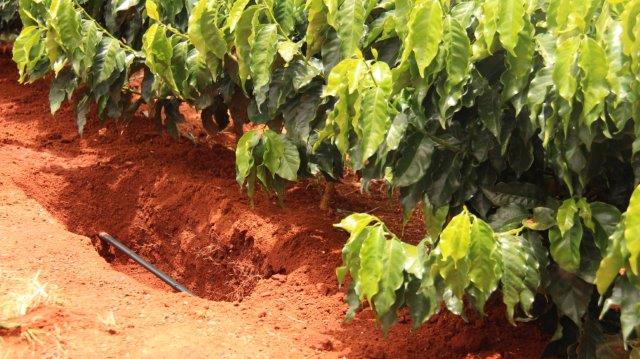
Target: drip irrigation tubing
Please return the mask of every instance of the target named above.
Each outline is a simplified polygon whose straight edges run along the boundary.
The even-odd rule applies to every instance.
[[[109,234],[101,231],[98,235],[100,239],[110,244],[116,248],[160,279],[168,285],[178,292],[182,292],[193,295],[187,288],[179,283],[171,277],[141,257],[139,255]]]

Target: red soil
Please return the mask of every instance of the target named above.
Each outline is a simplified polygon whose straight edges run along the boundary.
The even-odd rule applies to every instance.
[[[347,235],[331,227],[350,211],[369,211],[387,220],[391,228],[400,232],[400,209],[378,189],[367,195],[360,195],[354,180],[338,185],[331,212],[319,211],[320,186],[312,181],[295,184],[287,190],[284,209],[265,193],[258,193],[254,210],[235,182],[233,136],[225,132],[196,146],[188,140],[176,141],[157,131],[151,122],[139,116],[128,122],[99,124],[93,117],[82,138],[75,131],[72,108],[64,106],[55,117],[49,114],[47,81],[25,86],[17,85],[15,67],[8,57],[0,57],[0,208],[6,216],[0,215],[0,268],[27,276],[41,269],[43,280],[58,286],[67,303],[43,313],[48,322],[60,329],[67,354],[94,354],[98,344],[104,356],[121,354],[169,356],[188,352],[197,357],[209,355],[260,356],[436,357],[440,358],[483,357],[532,358],[540,355],[549,337],[536,322],[513,327],[505,320],[504,309],[497,301],[490,305],[486,319],[471,314],[469,322],[445,312],[414,332],[408,320],[402,320],[385,339],[369,310],[362,311],[352,323],[344,323],[344,290],[337,287],[334,270],[340,263],[340,252]],[[149,274],[99,243],[95,235],[99,231],[109,232],[206,300],[175,294]],[[102,329],[95,315],[110,310],[124,323],[113,335]],[[19,353],[26,345],[21,337],[1,332],[0,346]],[[405,230],[405,240],[418,241],[423,230],[419,221],[412,221]],[[97,255],[93,246],[111,265]],[[53,218],[64,224],[66,231]]]

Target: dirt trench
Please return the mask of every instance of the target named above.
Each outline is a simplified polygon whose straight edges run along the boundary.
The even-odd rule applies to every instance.
[[[196,145],[186,140],[176,141],[157,131],[147,119],[139,115],[128,122],[99,124],[93,115],[82,138],[74,129],[72,108],[65,105],[55,117],[50,115],[47,101],[48,85],[45,80],[25,87],[16,84],[15,67],[7,57],[0,57],[0,156],[3,160],[2,173],[73,232],[91,238],[96,250],[116,269],[153,288],[169,291],[168,287],[118,253],[100,243],[95,234],[103,230],[117,238],[201,297],[215,301],[229,301],[256,314],[256,320],[273,324],[275,330],[299,336],[300,345],[312,346],[320,352],[360,357],[391,357],[434,356],[446,358],[488,356],[528,358],[539,356],[549,335],[535,322],[512,327],[505,319],[503,306],[493,300],[485,319],[471,313],[469,323],[448,313],[439,314],[419,330],[413,332],[408,318],[403,317],[387,339],[383,337],[370,311],[365,309],[352,323],[342,323],[345,308],[343,290],[337,287],[334,270],[340,263],[340,252],[347,236],[331,226],[352,211],[368,211],[383,218],[392,229],[401,232],[400,209],[395,202],[386,198],[382,189],[374,189],[370,195],[360,195],[356,180],[350,177],[338,186],[330,211],[319,211],[321,187],[313,181],[299,182],[287,188],[284,208],[280,207],[275,199],[259,190],[254,209],[235,182],[233,135],[224,131],[210,139],[195,126],[190,129],[202,143]],[[404,230],[405,241],[418,241],[423,233],[420,221],[414,220]]]

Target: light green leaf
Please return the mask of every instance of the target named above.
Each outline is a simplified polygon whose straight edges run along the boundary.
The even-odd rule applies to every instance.
[[[222,33],[217,27],[216,22],[216,10],[209,8],[210,0],[199,0],[192,10],[188,23],[188,37],[195,47],[203,56],[207,57],[211,54],[215,55],[218,59],[222,60],[227,50],[227,45]]]
[[[446,259],[450,257],[456,262],[468,256],[468,254],[471,242],[471,226],[469,213],[465,210],[463,212],[452,218],[449,223],[442,232],[439,244],[438,245],[441,250],[443,259]]]
[[[368,235],[363,241],[359,256],[360,260],[360,267],[358,273],[358,281],[356,284],[356,290],[359,294],[359,298],[361,301],[365,299],[371,301],[378,292],[380,287],[379,282],[382,276],[383,270],[383,255],[386,241],[384,235],[384,231],[381,224],[372,228]]]
[[[501,275],[499,257],[497,254],[497,243],[494,237],[493,231],[487,223],[478,218],[475,218],[471,227],[471,243],[469,253],[469,262],[470,266],[469,277],[474,286],[484,295],[484,298],[488,298],[497,287]]]
[[[307,0],[306,7],[308,22],[306,33],[306,41],[307,45],[306,52],[306,57],[309,58],[319,52],[324,41],[327,22],[327,10],[323,0]]]
[[[246,7],[250,0],[235,0],[233,4],[226,19],[225,26],[232,32],[234,31],[237,25],[241,18]]]
[[[29,26],[23,28],[13,45],[13,61],[17,64],[20,76],[19,82],[24,82],[27,77],[33,70],[40,59],[43,58],[45,49],[43,41],[43,36],[44,32],[35,26]]]
[[[606,293],[613,282],[618,275],[620,271],[625,265],[626,261],[629,256],[624,239],[624,227],[623,223],[619,223],[615,231],[609,239],[609,242],[606,248],[606,253],[600,264],[596,274],[595,283],[598,291],[602,296]]]
[[[503,85],[502,94],[502,98],[506,101],[511,99],[515,96],[522,92],[529,83],[529,75],[533,69],[533,57],[535,48],[535,44],[533,36],[534,30],[532,25],[527,22],[527,25],[518,36],[519,40],[513,50],[514,55],[511,52],[507,53],[506,58],[507,71],[502,74],[501,81]],[[518,113],[520,109],[516,109]]]
[[[402,62],[406,62],[411,54],[414,54],[421,78],[425,76],[425,70],[431,63],[437,55],[439,46],[443,39],[443,31],[444,27],[442,7],[439,0],[418,0],[414,5],[409,17],[408,28],[408,34],[403,45]]]
[[[582,71],[583,75],[580,82],[583,94],[584,95],[582,116],[587,126],[591,126],[591,124],[603,115],[604,105],[604,100],[609,93],[609,86],[607,81],[608,67],[608,63],[605,51],[602,48],[595,40],[587,37],[582,43],[580,57],[578,65]]]
[[[340,52],[343,59],[351,57],[353,55],[359,50],[360,42],[364,34],[365,9],[363,0],[343,0],[337,12],[337,23],[338,27],[336,29],[338,37],[340,40]]]
[[[361,130],[361,135],[360,139],[361,145],[361,156],[360,163],[355,168],[357,169],[378,150],[379,146],[383,143],[390,125],[388,98],[389,98],[391,90],[391,72],[387,64],[382,62],[378,62],[371,66],[371,71],[376,87],[364,91],[362,103],[362,118],[358,125]]]
[[[519,35],[524,28],[525,24],[525,13],[524,2],[520,0],[500,0],[499,4],[497,28],[502,45],[512,56],[517,56],[515,49],[517,44],[519,41]]]
[[[278,42],[277,47],[277,52],[282,58],[287,63],[291,62],[295,55],[298,54],[300,49],[298,44],[288,40]]]
[[[558,209],[557,214],[557,221],[560,232],[563,235],[574,226],[574,219],[578,213],[578,208],[576,203],[574,199],[566,199],[561,205]]]
[[[449,109],[458,105],[462,96],[464,84],[469,80],[470,68],[470,61],[472,53],[470,42],[465,29],[457,20],[448,17],[446,22],[444,40],[446,54],[445,59],[445,67],[447,75],[442,88],[438,88],[438,94],[441,96],[438,103],[441,117],[440,121],[443,128],[445,127],[445,120],[450,114]]]
[[[640,185],[634,191],[631,197],[624,221],[625,230],[624,235],[626,246],[630,254],[630,266],[633,273],[637,275],[640,274]]]
[[[355,213],[346,217],[338,224],[334,225],[334,227],[343,229],[351,234],[349,241],[353,240],[362,230],[372,222],[379,221],[377,217],[364,213]]]
[[[152,72],[165,80],[177,94],[179,93],[171,69],[171,61],[173,57],[173,47],[170,40],[166,34],[166,29],[158,24],[153,24],[147,31],[143,38],[143,48],[146,58],[146,64]],[[111,38],[104,38],[106,51],[113,52],[118,45],[116,41]],[[100,74],[106,74],[106,71],[101,71]]]
[[[72,1],[73,0],[52,0],[50,10],[51,14],[50,21],[51,26],[56,32],[60,44],[66,51],[71,52],[76,49],[77,49],[81,42],[81,32],[80,15],[76,10]]]
[[[252,45],[249,41],[253,30],[253,20],[260,14],[259,7],[254,5],[246,9],[242,14],[238,21],[234,41],[237,53],[238,67],[238,75],[243,89],[246,93],[246,82],[251,74],[250,66],[251,60]]]
[[[385,241],[384,250],[382,257],[382,271],[379,283],[379,292],[374,296],[373,301],[377,316],[380,317],[386,314],[393,306],[396,301],[396,292],[402,285],[404,281],[404,263],[406,259],[406,254],[402,243],[396,239]]]
[[[577,89],[576,70],[577,66],[576,61],[580,43],[579,37],[571,37],[559,43],[556,52],[556,60],[553,75],[554,84],[560,96],[569,103],[571,103],[575,94]]]

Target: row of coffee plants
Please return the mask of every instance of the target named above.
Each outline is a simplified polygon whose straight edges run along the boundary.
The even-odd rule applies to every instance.
[[[418,206],[426,227],[425,239],[415,246],[403,242],[374,217],[355,213],[338,225],[350,233],[338,274],[341,283],[349,273],[348,316],[352,317],[363,301],[368,301],[385,331],[395,322],[398,311],[407,306],[417,327],[442,307],[462,316],[465,301],[481,312],[489,296],[499,290],[511,321],[552,314],[557,317],[559,343],[580,355],[604,355],[619,342],[632,351],[640,326],[640,193],[633,191],[640,175],[640,0],[170,0],[113,0],[109,1],[20,0],[21,33],[14,45],[14,55],[23,81],[32,81],[53,72],[50,100],[53,113],[72,96],[77,108],[77,125],[82,132],[90,103],[96,103],[101,118],[127,116],[145,102],[151,116],[179,137],[180,104],[186,102],[201,111],[203,127],[211,133],[228,125],[227,109],[239,98],[246,98],[246,113],[233,119],[262,125],[240,137],[236,151],[238,181],[252,197],[257,183],[282,198],[286,183],[317,174],[332,182],[340,179],[345,166],[358,173],[365,191],[372,180],[385,181],[390,194],[397,193],[407,221]]]

